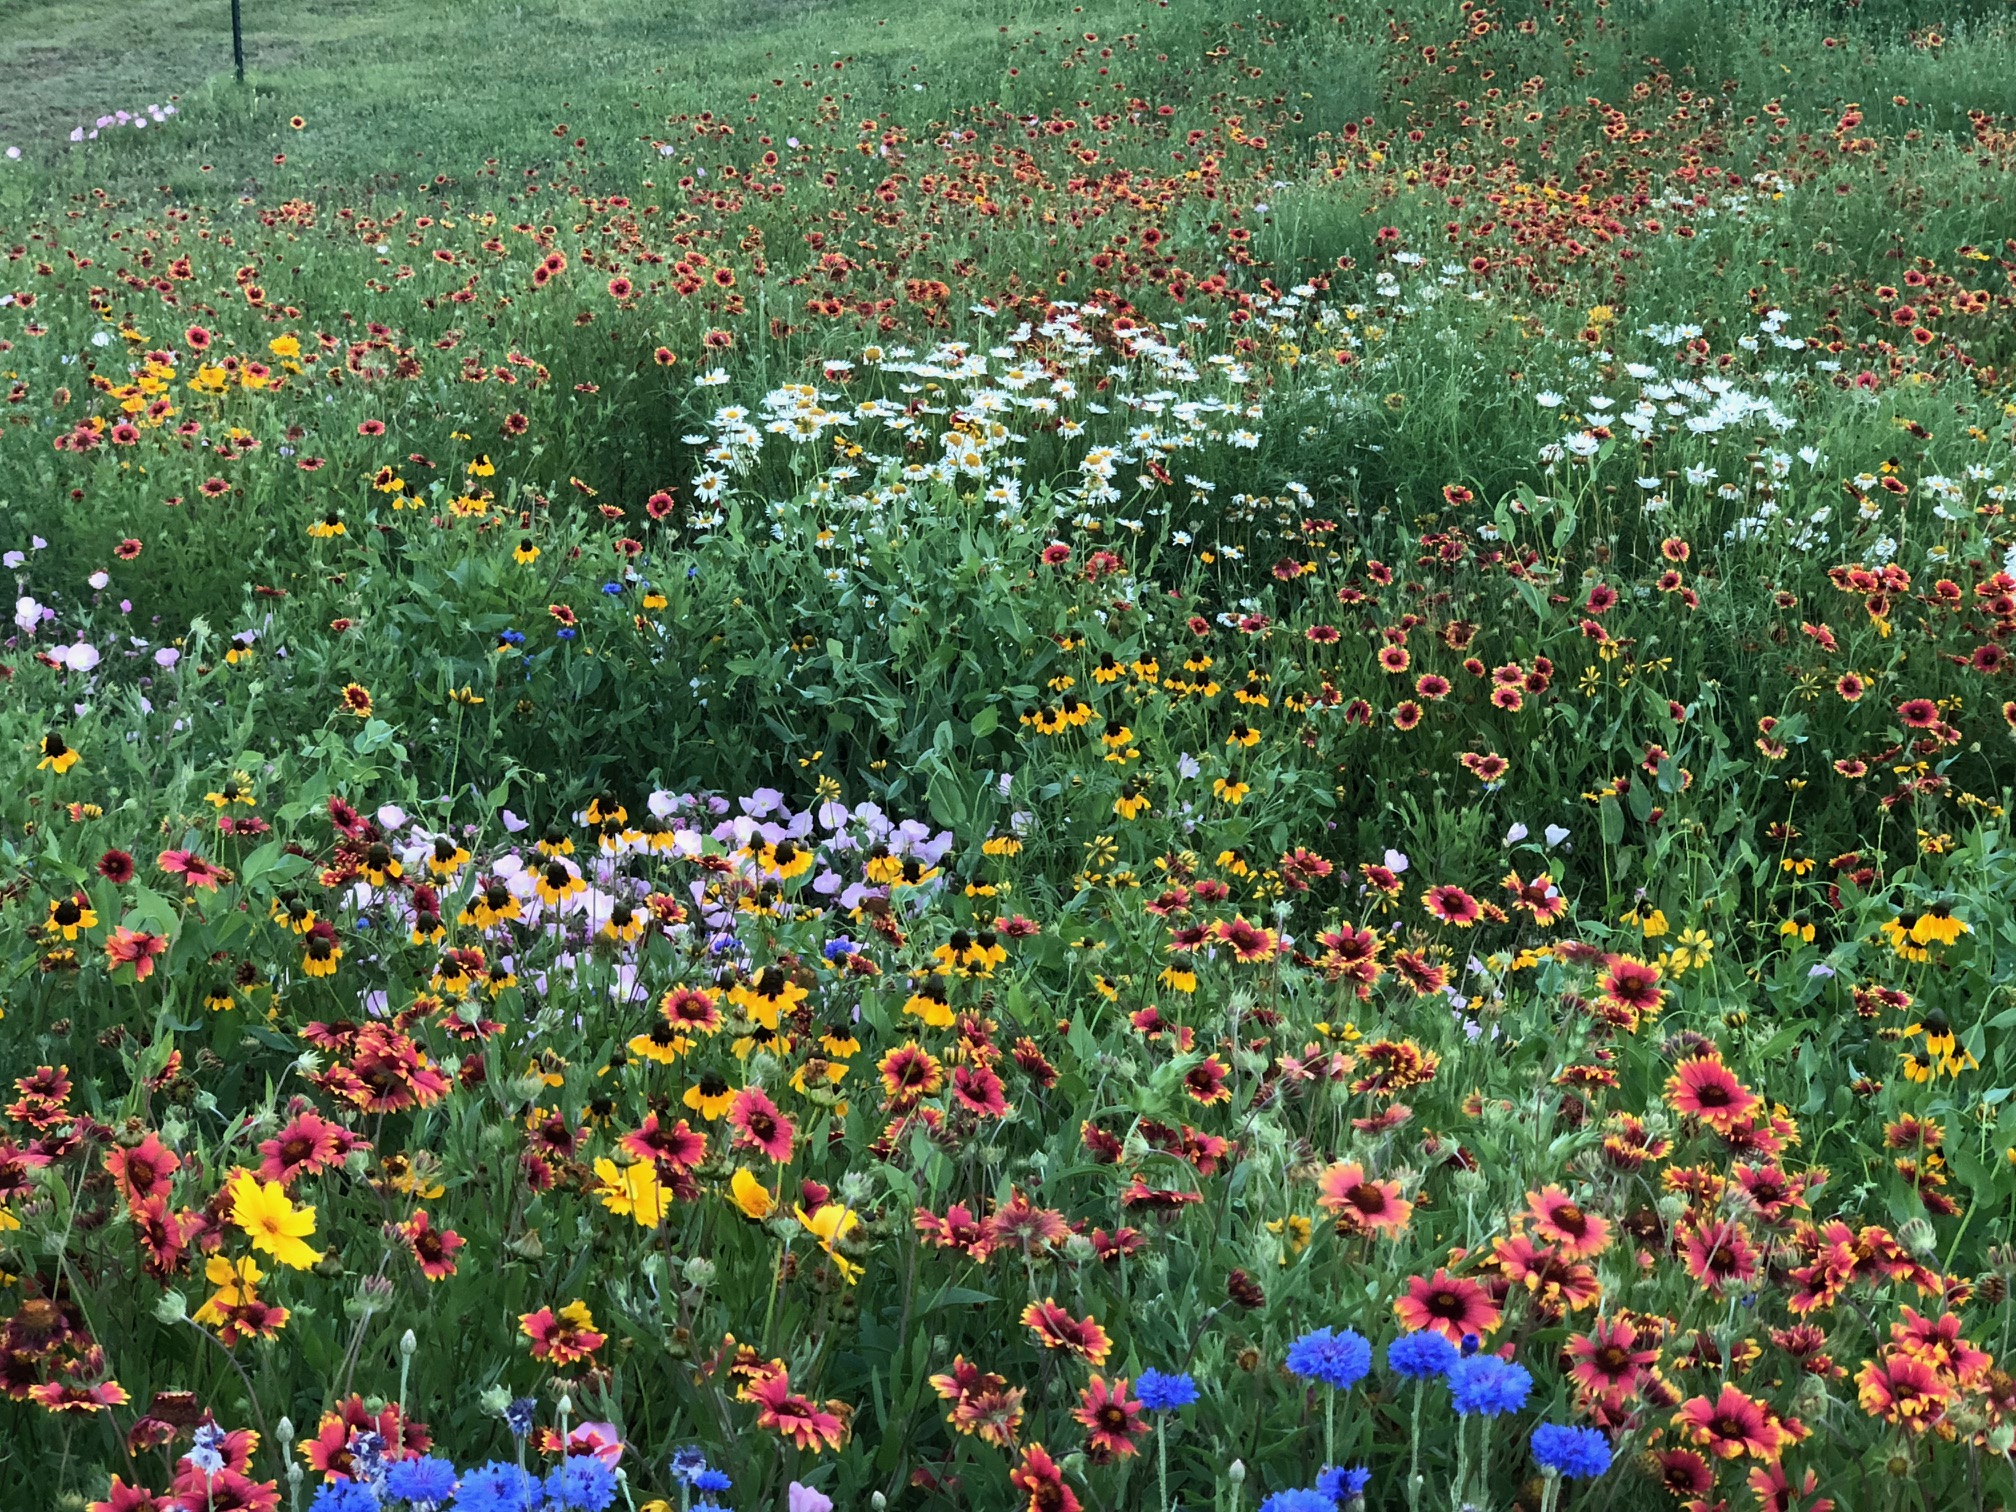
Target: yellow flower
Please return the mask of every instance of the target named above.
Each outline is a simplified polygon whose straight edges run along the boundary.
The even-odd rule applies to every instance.
[[[1691,969],[1704,969],[1709,963],[1714,946],[1712,938],[1703,930],[1690,928],[1682,932],[1666,959],[1671,974],[1678,976]]]
[[[850,1285],[855,1283],[863,1272],[863,1267],[841,1256],[835,1247],[838,1243],[859,1228],[859,1217],[850,1209],[840,1204],[830,1202],[822,1205],[809,1215],[802,1205],[795,1208],[797,1220],[819,1239],[821,1248],[831,1259]]]
[[[225,1310],[255,1303],[258,1299],[255,1286],[265,1278],[255,1260],[249,1257],[235,1261],[220,1255],[209,1257],[205,1269],[206,1279],[218,1289],[193,1316],[197,1323],[218,1327],[227,1321]]]
[[[658,1180],[654,1165],[639,1163],[619,1168],[609,1158],[595,1160],[594,1169],[602,1184],[598,1192],[604,1206],[618,1215],[630,1216],[641,1227],[654,1230],[662,1223],[669,1204],[667,1194]]]
[[[1921,945],[1936,943],[1947,945],[1955,943],[1962,934],[1971,932],[1970,926],[1964,921],[1954,916],[1945,904],[1936,904],[1917,918],[1910,931],[1912,941]]]
[[[324,1257],[303,1242],[315,1232],[315,1209],[312,1205],[296,1209],[278,1182],[260,1183],[251,1173],[240,1170],[227,1186],[233,1203],[231,1220],[250,1237],[254,1248],[267,1253],[282,1264],[297,1269],[308,1269]]]
[[[764,1184],[746,1169],[738,1168],[731,1179],[731,1195],[739,1209],[746,1217],[759,1221],[767,1217],[775,1205],[775,1199]]]

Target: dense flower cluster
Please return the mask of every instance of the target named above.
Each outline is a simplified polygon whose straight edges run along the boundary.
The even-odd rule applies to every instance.
[[[2008,122],[1791,97],[1661,64],[1637,19],[1509,16],[1466,0],[1459,20],[1410,12],[1129,33],[1003,36],[1001,94],[914,117],[802,72],[804,103],[689,110],[617,143],[556,123],[551,159],[399,196],[257,190],[216,207],[103,191],[17,229],[0,298],[0,556],[16,587],[0,673],[0,938],[0,1406],[50,1494],[110,1512],[664,1512],[743,1507],[1196,1506],[1294,1512],[1567,1502],[1827,1512],[1914,1476],[1930,1506],[1986,1495],[2016,1445],[2013,1049],[2005,1047],[2016,572],[2006,371],[2016,260],[1979,186],[2016,154]],[[1266,77],[1351,35],[1375,61],[1381,109],[1347,117]],[[1924,31],[1895,46],[1913,69],[1949,66]],[[1070,95],[1022,95],[1037,58]]]

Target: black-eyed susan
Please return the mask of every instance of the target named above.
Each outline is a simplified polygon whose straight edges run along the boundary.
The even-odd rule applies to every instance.
[[[1011,834],[992,836],[982,842],[982,855],[993,857],[1011,857],[1019,854],[1023,848],[1021,840],[1015,836]]]
[[[1933,905],[1918,916],[1910,931],[1911,939],[1919,945],[1939,944],[1951,946],[1963,934],[1972,932],[1970,926],[1952,913],[1949,905],[1943,902]]]
[[[37,764],[37,770],[47,769],[59,775],[67,772],[79,762],[78,752],[68,746],[60,732],[52,730],[45,734],[41,743],[41,758]]]
[[[542,856],[553,857],[574,854],[574,842],[567,832],[556,823],[548,825],[534,846]]]
[[[232,1007],[235,1001],[235,995],[229,983],[224,981],[213,981],[206,990],[203,999],[204,1005],[213,1012],[222,1012]]]
[[[932,1028],[950,1028],[954,1021],[943,980],[934,974],[913,982],[911,993],[903,1005],[902,1012],[916,1017]]]
[[[224,657],[227,665],[237,666],[252,660],[256,651],[256,639],[252,633],[247,632],[233,637],[228,644]]]
[[[1922,962],[1929,960],[1929,952],[1924,945],[1915,940],[1913,933],[1918,922],[1918,916],[1914,913],[1905,913],[1880,925],[1880,932],[1889,943],[1896,954],[1907,960]]]
[[[482,985],[486,994],[493,1001],[505,991],[518,985],[518,978],[514,970],[500,960],[491,964],[485,972]]]
[[[537,896],[548,906],[558,906],[576,895],[586,891],[588,885],[572,862],[556,854],[538,871],[535,887]]]
[[[80,891],[69,896],[52,900],[48,903],[48,916],[45,928],[51,939],[58,936],[67,941],[75,941],[80,933],[96,928],[99,921],[87,895]]]
[[[851,1027],[842,1024],[822,1026],[819,1042],[828,1055],[840,1059],[846,1059],[858,1053],[861,1046]]]
[[[598,931],[598,937],[624,943],[633,943],[643,936],[649,916],[627,900],[619,900],[612,905],[610,912]]]
[[[692,1040],[668,1022],[661,1020],[651,1025],[645,1033],[632,1037],[626,1045],[631,1055],[660,1064],[672,1064],[691,1048]]]
[[[249,775],[241,771],[234,771],[218,790],[206,794],[205,799],[214,807],[221,810],[235,804],[255,807],[257,800]]]
[[[1214,778],[1213,787],[1214,796],[1229,806],[1238,806],[1251,791],[1250,785],[1243,780],[1235,773],[1227,777]]]
[[[1131,780],[1124,784],[1114,803],[1114,813],[1123,820],[1132,822],[1151,807],[1151,800],[1146,792],[1135,781]]]
[[[501,923],[521,918],[521,907],[518,899],[502,880],[491,878],[484,881],[472,895],[458,917],[458,923],[464,926],[487,930]]]
[[[470,852],[451,836],[443,835],[435,838],[426,861],[427,871],[435,877],[443,880],[453,878],[470,860]]]
[[[728,1000],[764,1028],[773,1031],[778,1028],[782,1014],[792,1012],[807,999],[807,989],[795,980],[792,972],[774,963],[765,967],[750,980],[736,983],[728,992]]]
[[[495,474],[495,466],[488,454],[480,452],[465,465],[465,472],[472,477],[487,478]]]
[[[735,1092],[718,1072],[710,1070],[703,1074],[695,1085],[687,1089],[682,1098],[682,1104],[708,1121],[718,1121],[728,1110],[734,1100]]]
[[[274,896],[269,911],[272,921],[282,925],[298,935],[306,935],[315,925],[317,917],[311,906],[297,894],[287,892]]]
[[[939,878],[942,869],[915,855],[910,855],[902,858],[890,883],[891,889],[920,886]]]
[[[1047,704],[1030,708],[1020,716],[1020,722],[1044,735],[1056,735],[1067,727],[1066,717],[1059,709]]]
[[[335,973],[343,952],[332,925],[325,921],[317,920],[305,934],[302,968],[305,974],[312,977],[328,977]]]
[[[751,858],[762,873],[779,881],[788,881],[804,874],[811,869],[814,859],[813,851],[792,838],[786,837],[773,843],[767,840],[760,840],[750,851]]]
[[[360,866],[364,878],[373,887],[384,888],[403,876],[403,864],[385,841],[375,841],[366,847]]]
[[[332,508],[326,512],[320,519],[311,523],[307,528],[307,533],[313,538],[324,539],[344,536],[347,532],[347,528],[339,512]]]
[[[582,824],[589,827],[601,826],[613,821],[620,824],[628,819],[628,809],[618,800],[607,793],[592,798],[586,808],[579,817]]]

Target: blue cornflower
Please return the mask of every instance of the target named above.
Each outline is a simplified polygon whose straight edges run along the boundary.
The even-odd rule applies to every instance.
[[[601,591],[608,595],[621,595],[624,586],[618,582],[610,582],[602,585]]]
[[[1599,1477],[1607,1471],[1612,1461],[1612,1450],[1608,1438],[1597,1429],[1547,1423],[1539,1426],[1532,1433],[1531,1446],[1534,1458],[1542,1467],[1569,1478]]]
[[[1388,1345],[1386,1360],[1388,1368],[1396,1374],[1409,1379],[1424,1380],[1445,1374],[1460,1358],[1458,1348],[1442,1334],[1431,1329],[1403,1335]]]
[[[544,1488],[547,1498],[559,1507],[582,1512],[603,1512],[616,1500],[615,1472],[600,1460],[589,1455],[571,1457],[547,1476]]]
[[[395,1462],[388,1468],[385,1484],[385,1494],[420,1506],[435,1507],[447,1502],[454,1494],[457,1478],[455,1466],[445,1459],[432,1455]]]
[[[1364,1467],[1327,1467],[1317,1477],[1317,1489],[1338,1506],[1362,1496],[1371,1478],[1371,1471]]]
[[[379,1500],[369,1487],[361,1482],[346,1479],[324,1484],[317,1491],[310,1505],[310,1512],[379,1512]]]
[[[1295,1488],[1276,1492],[1260,1504],[1259,1512],[1336,1512],[1336,1503],[1319,1490],[1304,1488]]]
[[[1166,1373],[1153,1369],[1142,1371],[1135,1384],[1135,1394],[1145,1407],[1152,1411],[1174,1411],[1199,1400],[1198,1384],[1189,1373]]]
[[[825,959],[832,961],[856,952],[857,946],[845,935],[829,941],[821,950]]]
[[[1478,1354],[1460,1360],[1447,1371],[1457,1413],[1493,1416],[1517,1410],[1527,1399],[1533,1384],[1531,1375],[1525,1368],[1494,1355]]]
[[[563,626],[557,632],[558,638],[565,640],[571,640],[575,638],[577,634],[575,627],[567,626]]]
[[[457,1512],[529,1512],[540,1500],[541,1482],[518,1465],[499,1461],[492,1461],[463,1475],[454,1503]]]
[[[694,1488],[707,1493],[725,1492],[732,1488],[731,1478],[721,1470],[708,1466],[704,1466],[691,1477]]]
[[[705,1453],[697,1447],[687,1447],[677,1451],[670,1457],[669,1470],[675,1480],[690,1484],[698,1474],[708,1468]]]
[[[1368,1374],[1371,1366],[1371,1347],[1367,1339],[1349,1328],[1339,1332],[1324,1328],[1305,1334],[1290,1346],[1286,1359],[1287,1368],[1295,1374],[1318,1380],[1338,1390],[1349,1389]]]
[[[512,1400],[504,1410],[503,1418],[513,1436],[523,1438],[530,1434],[536,1418],[537,1402],[535,1398],[527,1397]]]
[[[515,629],[507,628],[499,634],[500,641],[514,646],[524,644],[525,638],[523,632]]]

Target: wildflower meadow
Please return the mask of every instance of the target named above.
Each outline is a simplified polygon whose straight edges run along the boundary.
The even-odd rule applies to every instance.
[[[642,0],[245,5],[247,82],[234,82],[223,6],[32,2],[0,38],[0,556],[12,585],[0,698],[0,1512],[1558,1512],[1925,1512],[2016,1507],[2016,459],[2016,19],[2005,0],[1421,0],[1235,11],[1200,0],[763,4],[699,19]]]

